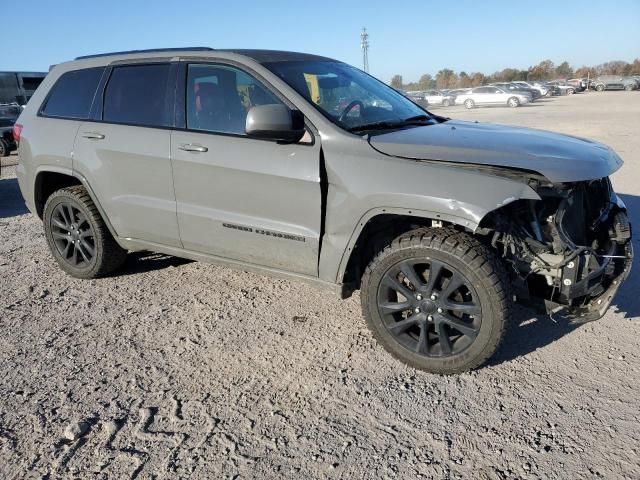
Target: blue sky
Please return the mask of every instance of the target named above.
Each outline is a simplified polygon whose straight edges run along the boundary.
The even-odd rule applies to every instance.
[[[12,39],[11,45],[6,44],[0,63],[0,70],[47,70],[50,65],[81,55],[109,51],[176,46],[210,46],[216,48],[271,48],[317,53],[360,66],[359,30],[366,26],[370,34],[370,72],[385,81],[398,72],[407,81],[417,80],[422,73],[434,74],[441,68],[489,73],[510,66],[524,68],[548,58],[557,63],[567,60],[575,67],[613,60],[631,61],[640,55],[640,0],[621,0],[591,1],[555,0],[503,1],[499,0],[417,1],[294,1],[138,0],[98,2],[73,0],[30,0],[27,11],[23,5],[15,20],[2,24],[3,40]]]

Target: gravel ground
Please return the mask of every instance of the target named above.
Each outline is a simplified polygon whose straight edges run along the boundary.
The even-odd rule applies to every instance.
[[[604,320],[576,328],[522,310],[497,357],[484,369],[457,376],[444,377],[418,372],[394,360],[375,344],[361,317],[357,295],[343,302],[308,286],[159,255],[132,254],[121,276],[93,281],[78,281],[64,275],[49,256],[39,221],[25,211],[15,177],[15,167],[5,167],[0,184],[0,477],[5,478],[372,478],[639,478],[640,308],[638,263]],[[544,100],[523,108],[441,109],[437,112],[459,118],[536,127],[598,139],[613,146],[627,162],[613,180],[640,225],[640,92],[605,92]]]

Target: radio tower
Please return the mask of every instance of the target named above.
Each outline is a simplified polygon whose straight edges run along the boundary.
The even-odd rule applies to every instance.
[[[367,32],[366,33],[366,28],[363,28],[360,36],[361,38],[361,46],[363,54],[363,69],[365,72],[369,72],[368,52],[369,46],[369,39],[368,41],[369,36]]]

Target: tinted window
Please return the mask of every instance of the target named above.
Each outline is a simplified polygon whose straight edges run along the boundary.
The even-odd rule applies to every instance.
[[[63,74],[54,85],[42,111],[43,115],[67,118],[84,119],[88,118],[97,87],[103,72],[105,68],[94,68],[74,71]]]
[[[118,67],[113,70],[106,88],[103,113],[103,120],[110,122],[149,126],[169,126],[173,125],[171,112],[174,106],[167,103],[168,95],[169,71],[170,67],[167,63],[161,65],[143,65]]]
[[[225,133],[245,134],[245,123],[248,110],[253,106],[282,103],[275,95],[255,79],[244,72],[232,67],[216,65],[193,64],[188,66],[186,101],[187,119],[187,128],[191,129]]]

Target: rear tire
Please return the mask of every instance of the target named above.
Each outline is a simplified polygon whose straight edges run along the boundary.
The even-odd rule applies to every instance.
[[[451,103],[448,99],[444,99],[442,104],[444,107],[448,107],[452,104]]]
[[[633,86],[631,85],[626,85],[624,88],[625,91],[631,91],[633,90]]]
[[[600,92],[604,91],[605,88],[604,85],[597,85],[595,88],[596,91]]]
[[[573,89],[568,89],[567,91],[567,95],[573,95],[575,92],[575,90]]]
[[[44,208],[43,219],[45,234],[51,253],[59,265],[65,272],[74,277],[84,279],[98,278],[107,275],[120,267],[125,261],[127,252],[118,245],[111,234],[92,200],[83,186],[71,186],[56,191],[48,198]]]
[[[514,97],[512,97],[508,99],[507,104],[510,107],[515,108],[519,106],[520,106],[520,102],[518,98]]]
[[[480,366],[496,352],[503,338],[512,310],[512,303],[508,293],[509,283],[505,268],[492,251],[471,236],[449,228],[421,228],[399,236],[370,262],[362,278],[361,299],[364,318],[377,341],[393,356],[412,367],[434,373],[445,374],[460,373]]]
[[[0,157],[6,157],[10,155],[10,150],[9,146],[5,140],[0,138]]]
[[[472,99],[469,99],[465,100],[464,104],[467,109],[472,109],[475,107],[475,103]]]

